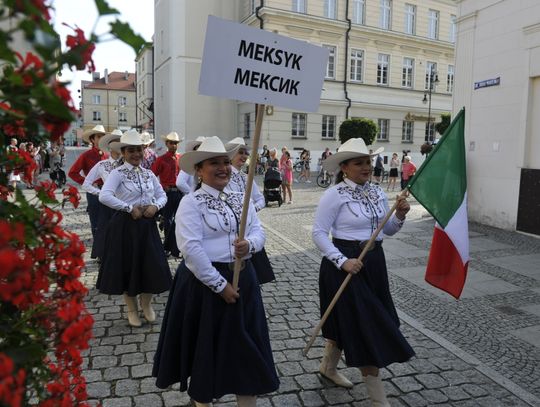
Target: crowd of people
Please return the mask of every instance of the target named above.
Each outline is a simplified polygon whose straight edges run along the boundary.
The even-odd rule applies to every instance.
[[[241,137],[224,144],[218,137],[201,137],[186,144],[186,151],[181,155],[176,151],[182,138],[174,132],[161,136],[168,150],[158,158],[150,147],[154,140],[150,134],[139,134],[136,130],[106,132],[100,125],[83,133],[91,148],[80,155],[68,175],[86,191],[93,239],[92,256],[100,260],[96,288],[104,294],[124,296],[128,324],[135,328],[143,324],[139,309],[148,324],[157,320],[152,301],[154,295],[169,291],[153,366],[157,386],[163,389],[179,382],[180,391],[187,391],[197,406],[210,406],[214,399],[233,393],[239,406],[256,406],[257,396],[279,390],[279,380],[274,363],[260,286],[277,279],[265,249],[266,236],[256,213],[265,207],[265,197],[253,182],[248,208],[243,208],[243,197],[247,190],[248,176],[243,170],[250,151]],[[390,294],[381,233],[363,261],[358,260],[358,255],[389,209],[387,198],[380,186],[371,181],[374,159],[381,151],[369,152],[362,139],[350,139],[333,154],[327,149],[320,158],[326,169],[336,175],[336,184],[324,192],[318,207],[312,232],[314,241],[323,254],[319,275],[320,312],[322,316],[345,276],[352,274],[351,282],[323,327],[326,344],[319,371],[322,376],[339,386],[350,388],[353,383],[336,368],[343,352],[347,366],[359,367],[373,406],[389,406],[378,370],[391,363],[407,361],[414,353],[399,330],[399,320]],[[283,196],[292,201],[292,163],[290,154],[285,147],[279,160],[276,149],[263,148],[264,165],[270,170],[282,172]],[[392,235],[401,229],[410,205],[399,197],[396,211],[384,227],[383,234]],[[181,256],[181,263],[173,277],[167,261],[167,255]],[[241,270],[237,289],[233,286],[233,263],[241,258]],[[239,234],[243,210],[247,212],[244,236]],[[163,240],[159,234],[158,216],[163,224]]]

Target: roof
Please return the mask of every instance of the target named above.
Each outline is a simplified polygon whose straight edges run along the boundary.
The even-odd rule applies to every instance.
[[[82,81],[83,88],[88,89],[118,90],[135,91],[135,73],[128,73],[126,80],[125,77],[126,72],[120,72],[114,71],[108,74],[108,84],[105,83],[105,78],[103,77],[93,81]]]

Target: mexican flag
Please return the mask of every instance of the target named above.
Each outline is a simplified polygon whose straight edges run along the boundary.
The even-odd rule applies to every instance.
[[[469,246],[467,204],[467,189],[464,132],[465,112],[463,108],[454,119],[442,137],[408,184],[409,191],[426,209],[435,218],[436,222],[425,278],[427,282],[447,292],[456,298],[460,297],[466,278],[469,259]]]

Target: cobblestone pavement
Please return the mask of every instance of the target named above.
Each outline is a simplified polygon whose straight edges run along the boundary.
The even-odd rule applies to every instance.
[[[396,236],[384,240],[392,290],[402,323],[402,329],[417,354],[409,363],[392,365],[382,371],[385,386],[392,406],[540,406],[539,334],[540,320],[540,240],[516,233],[507,232],[471,223],[471,259],[468,281],[461,300],[457,301],[427,285],[423,278],[434,223],[419,205],[414,203],[404,229]],[[317,286],[320,255],[312,243],[310,234],[313,215],[322,190],[313,184],[294,184],[294,204],[279,207],[275,203],[261,212],[260,216],[267,230],[267,249],[278,280],[262,287],[276,365],[281,382],[278,392],[259,398],[258,406],[369,406],[366,390],[357,369],[341,367],[355,385],[351,390],[337,388],[316,374],[322,352],[323,340],[319,337],[307,357],[302,356],[302,350],[319,319]],[[174,386],[166,390],[157,389],[151,376],[152,361],[159,333],[167,292],[156,299],[157,322],[133,329],[127,324],[125,307],[120,297],[99,294],[94,288],[98,265],[89,258],[83,280],[90,289],[87,305],[95,320],[94,337],[83,361],[90,398],[107,406],[190,406],[189,397]],[[91,238],[84,203],[78,210],[65,210],[66,226],[87,241]],[[234,406],[233,397],[225,397],[214,404],[220,406]],[[171,259],[171,269],[176,269],[177,262]]]

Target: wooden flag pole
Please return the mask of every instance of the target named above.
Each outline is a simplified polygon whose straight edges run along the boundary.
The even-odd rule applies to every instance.
[[[313,344],[319,332],[329,316],[334,307],[353,275],[354,274],[349,273],[339,288],[325,312],[319,323],[315,328],[313,333],[309,341],[303,351],[304,356],[307,356],[309,350]],[[370,239],[360,254],[357,260],[362,260],[372,245],[382,229],[396,209],[398,204],[398,198],[396,201],[390,210],[383,219],[381,223],[373,233]],[[404,197],[408,196],[408,190],[404,188],[399,197]]]
[[[244,239],[245,232],[253,182],[255,171],[256,173],[257,161],[257,155],[265,108],[265,104],[259,104],[256,114],[256,121],[255,132],[251,149],[250,162],[245,193],[239,230],[238,235],[238,239]],[[232,285],[234,290],[237,291],[239,278],[242,265],[242,259],[236,257],[234,265],[233,283]]]

